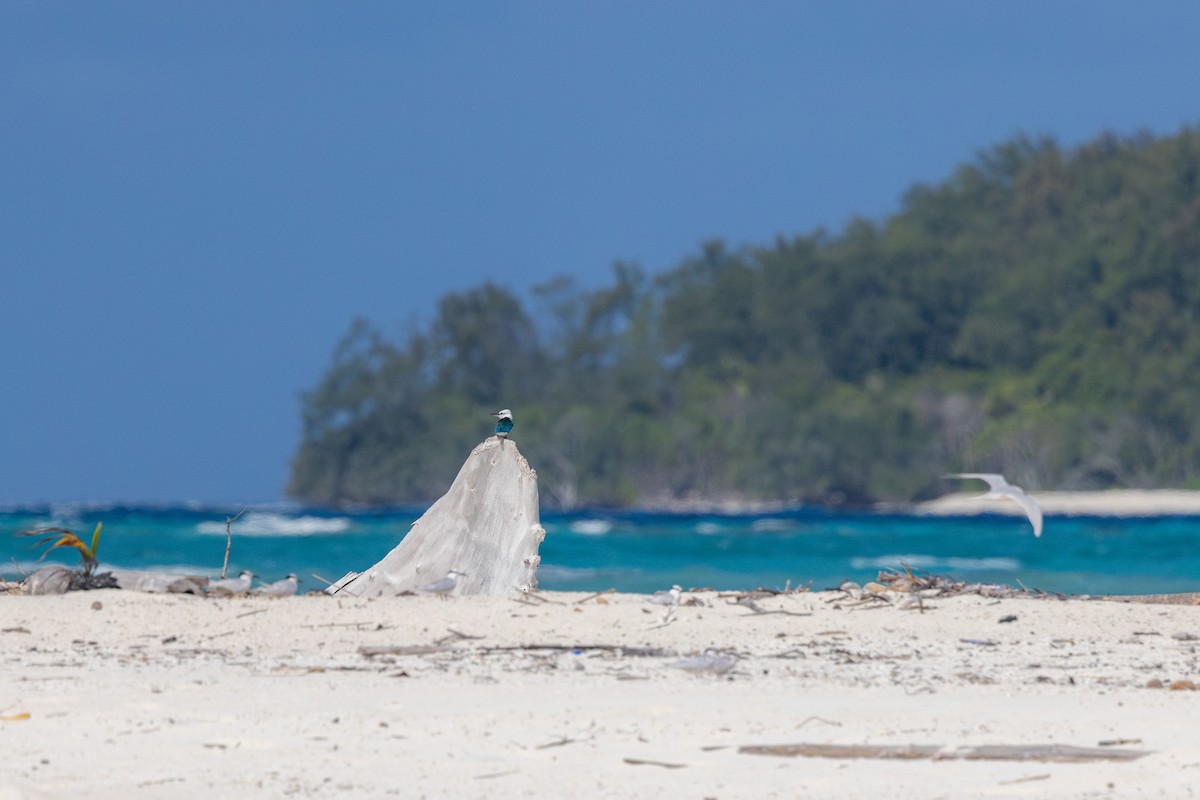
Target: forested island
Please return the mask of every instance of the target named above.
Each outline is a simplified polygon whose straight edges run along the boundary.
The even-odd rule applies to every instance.
[[[550,507],[664,505],[702,501],[775,501],[852,505],[928,498],[956,487],[940,478],[947,471],[996,471],[1031,489],[1200,487],[1200,133],[1190,128],[1170,137],[1103,135],[1074,149],[1024,135],[989,149],[938,185],[913,185],[887,220],[854,219],[840,232],[821,231],[734,250],[714,240],[660,276],[618,262],[606,287],[587,291],[565,278],[533,290],[531,303],[492,283],[443,297],[432,321],[396,341],[362,320],[345,335],[326,375],[302,400],[302,441],[293,459],[288,495],[312,503],[380,505],[425,502],[444,493],[470,449],[490,433],[490,411],[505,405],[516,412],[514,438],[539,473],[543,502]]]

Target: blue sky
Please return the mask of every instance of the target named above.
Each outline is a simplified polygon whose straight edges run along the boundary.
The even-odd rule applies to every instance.
[[[193,500],[234,504],[279,499],[299,433],[299,393],[315,384],[351,319],[363,315],[391,334],[431,319],[439,296],[497,279],[522,292],[561,273],[600,286],[615,260],[637,261],[652,272],[671,267],[711,237],[737,245],[843,226],[853,214],[884,217],[912,183],[942,181],[956,165],[1017,133],[1048,134],[1071,146],[1105,131],[1169,134],[1200,119],[1193,79],[1200,74],[1200,5],[1181,2],[648,2],[76,3],[0,0],[0,502]]]

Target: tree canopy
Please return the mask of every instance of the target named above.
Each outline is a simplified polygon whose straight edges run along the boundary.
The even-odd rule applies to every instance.
[[[999,471],[1027,488],[1200,487],[1200,261],[1200,133],[1186,129],[1171,137],[1102,135],[1076,149],[1022,135],[981,153],[941,183],[909,188],[895,214],[884,220],[855,219],[838,234],[823,231],[734,250],[714,240],[664,274],[651,276],[634,264],[617,263],[608,286],[586,291],[566,277],[533,289],[532,315],[518,295],[491,283],[443,298],[432,323],[394,342],[362,320],[351,326],[320,383],[302,397],[303,437],[293,461],[288,494],[310,502],[384,504],[428,501],[443,493],[469,449],[489,432],[487,412],[506,405],[515,411],[519,444],[539,472],[544,500],[554,506],[659,504],[696,499],[847,503],[916,500],[946,491],[941,474],[958,471]]]

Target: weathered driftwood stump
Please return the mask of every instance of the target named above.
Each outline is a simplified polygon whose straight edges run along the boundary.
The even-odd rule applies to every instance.
[[[462,574],[450,582],[449,595],[494,594],[537,588],[536,574],[540,559],[537,550],[546,533],[540,523],[537,477],[513,441],[493,436],[479,445],[470,454],[447,493],[433,504],[390,553],[363,573],[350,573],[326,589],[327,593],[367,597],[391,596],[436,584],[453,571]]]

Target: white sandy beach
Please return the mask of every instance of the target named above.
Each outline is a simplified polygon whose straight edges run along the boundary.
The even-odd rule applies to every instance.
[[[221,600],[107,590],[48,597],[0,596],[0,798],[387,797],[985,798],[1188,797],[1200,786],[1200,729],[1191,724],[1200,692],[1147,686],[1199,679],[1200,608],[1080,600],[988,599],[973,595],[928,600],[923,610],[849,604],[840,593],[800,593],[760,599],[763,608],[791,613],[756,614],[712,593],[686,594],[670,625],[642,596],[545,593],[514,597],[349,599],[322,597]],[[1149,753],[1135,760],[1061,764],[1033,761],[786,757],[739,752],[740,747],[781,744],[900,746],[1058,745]],[[692,674],[670,665],[709,646],[739,654],[736,668],[726,675]],[[361,648],[401,649],[372,657]]]

